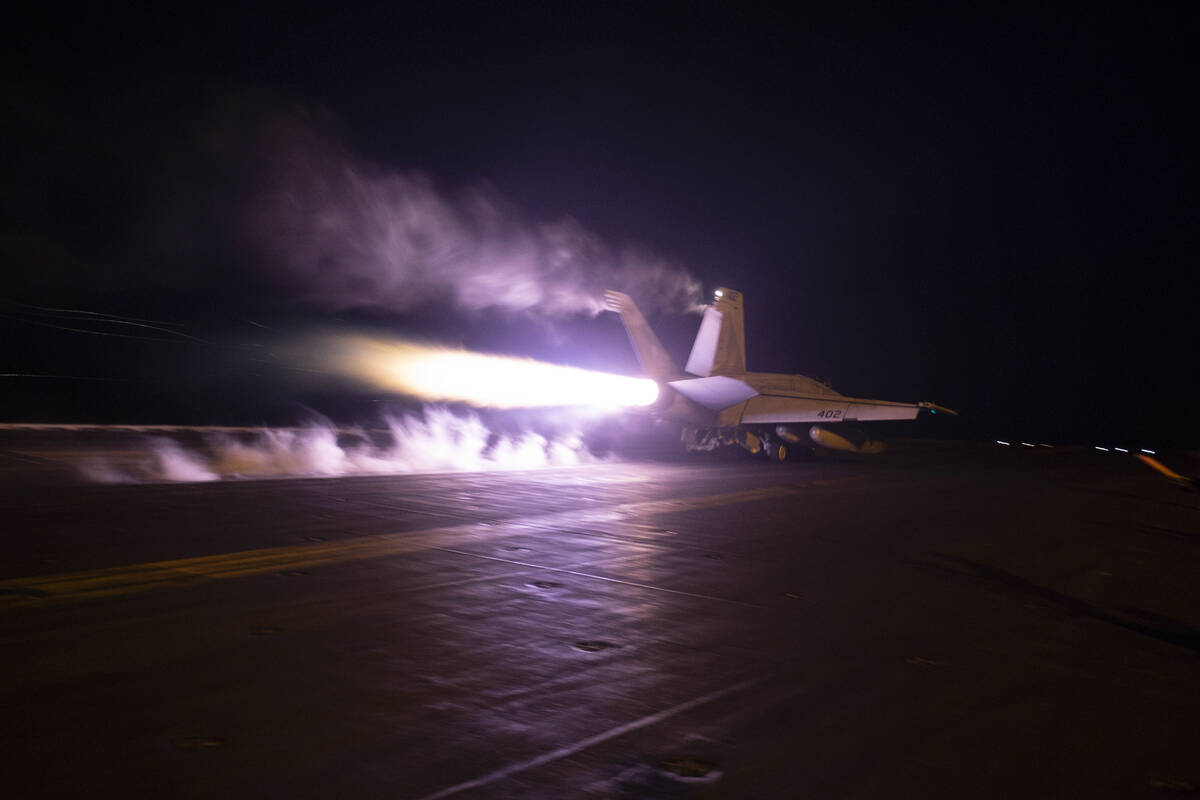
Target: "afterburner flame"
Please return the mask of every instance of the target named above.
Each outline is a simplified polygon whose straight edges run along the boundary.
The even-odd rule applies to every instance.
[[[345,337],[339,340],[330,357],[327,367],[356,376],[378,386],[430,401],[467,403],[478,407],[507,408],[570,406],[633,407],[650,405],[657,400],[659,391],[655,381],[552,364],[526,359],[419,345],[407,342],[387,342],[366,337]]]

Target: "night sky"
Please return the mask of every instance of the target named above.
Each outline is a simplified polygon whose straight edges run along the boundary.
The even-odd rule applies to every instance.
[[[637,368],[617,317],[576,312],[573,297],[619,274],[635,285],[657,264],[654,324],[682,362],[699,318],[681,313],[678,286],[690,280],[706,295],[722,284],[745,292],[749,368],[826,377],[844,394],[898,400],[934,400],[964,414],[931,435],[1167,446],[1197,446],[1196,242],[1200,230],[1195,107],[1197,12],[1017,12],[1004,3],[994,12],[813,14],[759,4],[677,6],[455,3],[418,11],[392,3],[373,10],[96,12],[14,21],[5,35],[0,213],[0,338],[0,420],[9,421],[289,424],[308,409],[347,421],[370,414],[379,398],[296,373],[277,359],[275,347],[294,333],[339,325],[622,372]],[[441,221],[410,233],[420,247],[438,251],[419,267],[378,258],[379,210],[394,202]],[[534,288],[519,259],[489,273],[489,253],[543,258],[562,234],[587,254]],[[530,289],[500,303],[471,292],[493,280]],[[152,329],[49,309],[66,308],[151,321]]]

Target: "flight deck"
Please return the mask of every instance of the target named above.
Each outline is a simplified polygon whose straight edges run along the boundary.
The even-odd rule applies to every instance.
[[[639,460],[525,471],[104,485],[81,482],[64,467],[70,447],[27,437],[0,441],[0,621],[5,793],[13,797],[357,797],[424,798],[1161,797],[1200,792],[1200,495],[1176,487],[1133,459],[1086,450],[908,442],[879,457],[820,458],[779,465],[746,458]]]

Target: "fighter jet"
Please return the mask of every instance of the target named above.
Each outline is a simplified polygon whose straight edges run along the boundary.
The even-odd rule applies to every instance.
[[[657,417],[682,423],[682,439],[689,450],[712,450],[719,446],[735,444],[781,463],[797,450],[814,445],[822,448],[859,453],[881,453],[887,445],[872,437],[858,423],[915,419],[921,411],[957,415],[953,410],[928,402],[911,403],[846,397],[824,382],[801,375],[749,372],[746,367],[742,293],[724,286],[714,292],[712,305],[706,306],[685,370],[679,370],[629,295],[609,290],[605,294],[607,308],[620,314],[645,374],[659,383],[659,398],[649,410]]]

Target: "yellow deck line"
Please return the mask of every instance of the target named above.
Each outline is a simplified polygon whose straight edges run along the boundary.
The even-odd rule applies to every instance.
[[[1190,479],[1173,471],[1157,460],[1146,455],[1139,454],[1137,457],[1149,466],[1158,471],[1167,477],[1177,481],[1185,482],[1189,482]]]
[[[367,559],[451,545],[480,534],[479,522],[451,526],[353,538],[339,541],[266,548],[76,572],[12,579],[0,582],[0,608],[41,604],[58,600],[73,600],[139,593],[160,588],[184,586],[211,580],[232,579],[273,572]],[[810,488],[829,485],[833,480],[746,490],[722,494],[636,502],[576,511],[561,512],[512,521],[536,526],[566,519],[578,523],[612,521],[612,517],[688,511],[791,496]],[[512,528],[503,533],[503,523],[488,531],[492,539],[528,533],[528,528]]]

